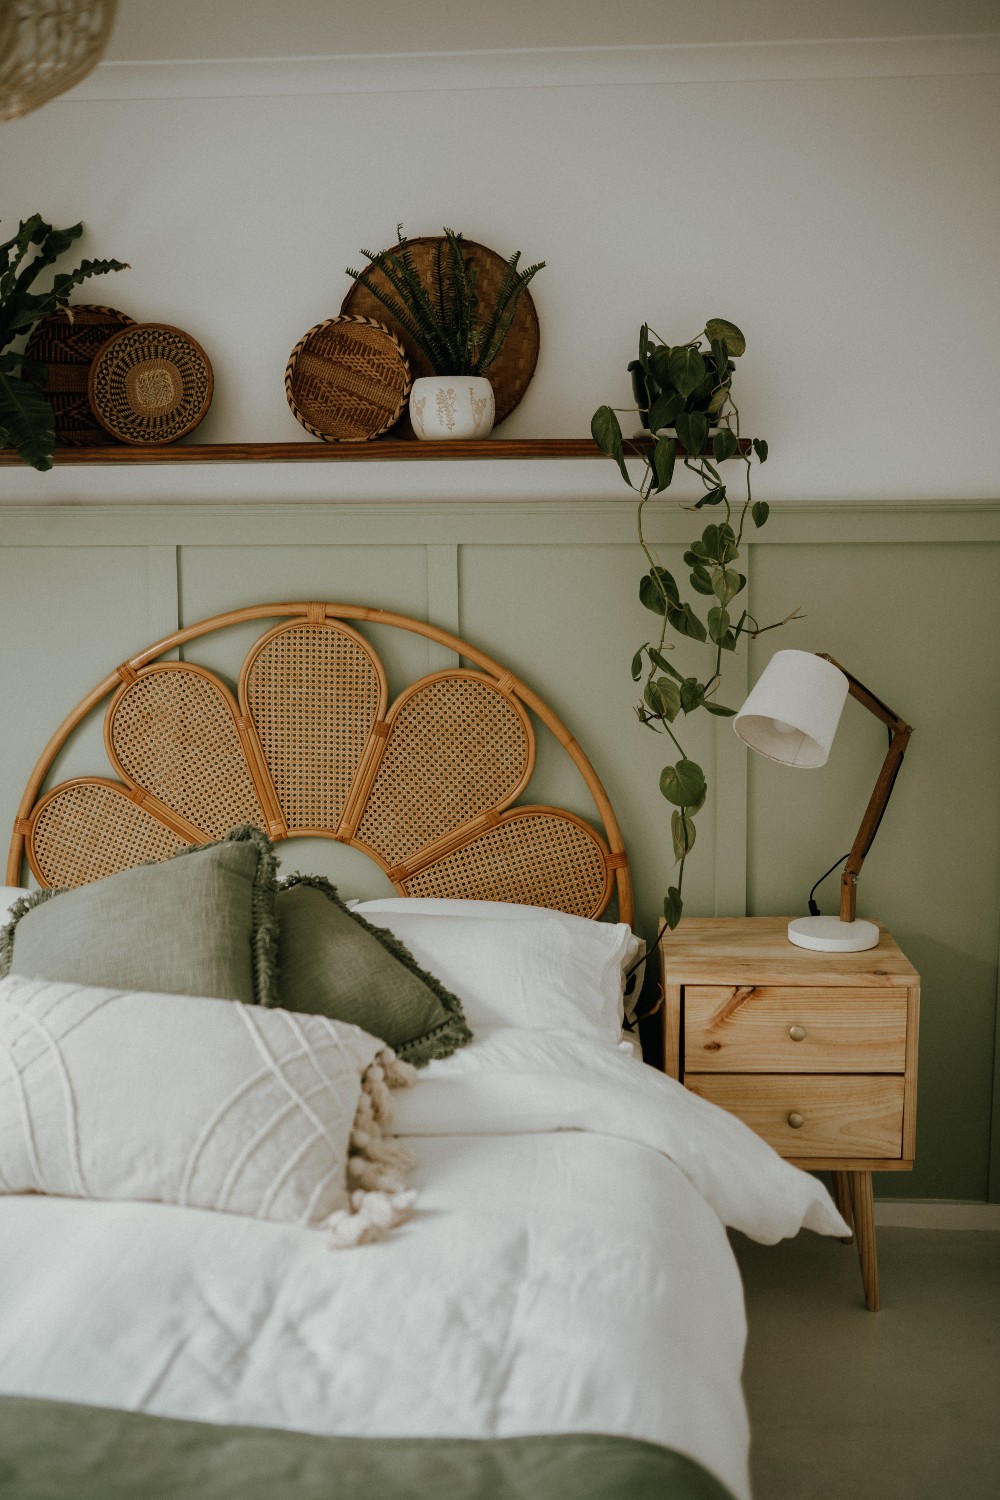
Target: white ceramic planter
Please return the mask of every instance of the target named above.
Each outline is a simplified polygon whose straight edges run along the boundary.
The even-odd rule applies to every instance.
[[[483,376],[447,376],[433,375],[415,379],[409,398],[409,415],[416,437],[425,440],[481,439],[488,437],[492,430],[495,413],[494,393],[490,381]]]

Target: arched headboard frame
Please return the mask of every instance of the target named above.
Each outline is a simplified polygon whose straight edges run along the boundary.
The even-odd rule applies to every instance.
[[[54,732],[32,772],[18,808],[7,866],[7,884],[20,884],[24,858],[41,886],[83,884],[145,860],[164,858],[184,845],[208,842],[243,820],[259,824],[276,840],[311,834],[348,843],[377,861],[400,894],[519,901],[598,917],[616,894],[620,921],[634,918],[631,879],[617,819],[593,766],[557,716],[525,683],[481,650],[424,621],[372,607],[312,602],[261,604],[228,611],[174,632],[132,656],[93,688]],[[576,766],[594,801],[602,831],[570,811],[518,802],[535,768],[535,736],[528,710],[549,729]],[[439,643],[475,666],[433,672],[406,687],[391,704],[381,659],[351,621],[396,627]],[[214,673],[192,663],[158,659],[210,633],[257,620],[278,621],[257,640],[242,663],[236,696]],[[54,761],[79,724],[106,699],[104,742],[114,775],[76,776],[41,792]]]

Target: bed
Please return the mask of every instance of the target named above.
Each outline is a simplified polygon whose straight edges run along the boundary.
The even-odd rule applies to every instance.
[[[807,1228],[838,1236],[847,1229],[817,1181],[788,1166],[744,1126],[642,1062],[623,1027],[625,975],[638,957],[627,856],[610,802],[587,757],[552,710],[500,662],[435,626],[385,611],[313,601],[257,605],[197,623],[136,653],[85,696],[46,745],[18,808],[6,878],[16,926],[3,1005],[81,1006],[105,1027],[96,1099],[51,1064],[78,1156],[67,1188],[19,1175],[0,1146],[0,1473],[9,1496],[314,1496],[663,1497],[748,1500],[748,1435],[740,1378],[745,1329],[742,1293],[726,1225],[769,1243]],[[399,1080],[385,1128],[386,1160],[401,1146],[413,1161],[404,1192],[358,1190],[357,1201],[405,1203],[366,1239],[336,1250],[322,1227],[209,1208],[189,1194],[158,1195],[139,1186],[78,1190],[85,1138],[88,1182],[141,1150],[161,1093],[180,1112],[189,1071],[211,1090],[218,1060],[199,1028],[202,1015],[260,1043],[267,1023],[307,1035],[297,1007],[244,1004],[222,990],[159,993],[156,982],[99,990],[91,979],[45,971],[52,917],[78,901],[90,932],[94,905],[117,879],[141,883],[260,839],[278,850],[303,834],[348,844],[377,861],[396,895],[337,907],[337,919],[461,1001],[473,1037]],[[540,724],[572,761],[594,816],[528,800]],[[393,695],[368,626],[424,638],[462,662],[422,676]],[[246,653],[236,687],[187,657],[200,638],[260,622],[268,627]],[[0,1088],[29,1156],[44,1147],[46,1120],[32,1115],[18,1052],[9,1043]],[[67,742],[99,711],[111,771],[56,780]],[[114,1029],[126,1001],[158,1029],[148,1079]],[[43,936],[23,970],[16,958],[31,919]],[[121,947],[148,964],[147,928]],[[26,861],[41,895],[19,900]],[[48,1030],[31,1057],[62,1055]]]

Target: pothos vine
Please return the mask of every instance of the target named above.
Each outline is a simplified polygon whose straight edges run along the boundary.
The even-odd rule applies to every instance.
[[[671,832],[678,873],[664,900],[664,917],[671,930],[681,921],[684,867],[696,839],[695,817],[706,802],[708,784],[702,767],[687,754],[678,736],[676,721],[702,708],[714,716],[730,717],[737,711],[718,702],[724,652],[734,652],[742,636],[752,639],[797,617],[799,610],[772,624],[760,625],[745,607],[733,623],[733,604],[746,586],[746,576],[735,569],[748,519],[759,529],[768,521],[768,504],[752,498],[752,460],[767,461],[767,441],[741,437],[739,411],[730,389],[736,359],[746,351],[745,337],[731,321],[710,319],[701,334],[683,344],[668,345],[645,323],[640,330],[638,356],[629,366],[636,403],[634,408],[599,407],[590,426],[599,448],[616,461],[625,483],[639,495],[636,532],[649,568],[638,585],[641,604],[661,618],[657,640],[644,642],[631,661],[632,680],[643,680],[643,698],[636,711],[641,722],[653,731],[667,733],[679,756],[659,777],[661,795],[672,805]],[[714,600],[703,621],[681,594],[676,578],[661,565],[643,530],[646,502],[670,488],[678,458],[700,480],[704,493],[689,509],[721,506],[724,519],[708,524],[683,554],[693,592]],[[666,656],[670,631],[711,647],[714,661],[706,678],[682,675]],[[650,438],[642,440],[623,437],[617,411],[638,411]],[[730,460],[743,464],[741,495],[734,502],[719,467]],[[642,462],[642,477],[635,484],[626,465],[625,451]]]

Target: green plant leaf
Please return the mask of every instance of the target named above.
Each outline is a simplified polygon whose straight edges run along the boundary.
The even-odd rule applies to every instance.
[[[591,424],[591,433],[598,447],[607,455],[614,458],[626,483],[634,489],[625,464],[620,423],[616,414],[610,407],[605,405],[599,408],[594,414]]]
[[[691,585],[699,594],[710,596],[714,594],[714,589],[711,576],[706,568],[698,562],[692,569],[690,576]]]
[[[685,716],[701,706],[704,699],[704,689],[696,677],[684,678],[680,688],[680,704]]]
[[[706,335],[710,341],[724,341],[731,356],[738,357],[745,353],[746,343],[744,335],[736,325],[724,319],[713,318],[707,322],[705,330]]]
[[[737,711],[707,699],[702,705],[710,714],[721,717],[734,717]]]
[[[671,815],[671,831],[675,856],[677,860],[683,860],[694,846],[696,835],[696,828],[692,817],[686,810],[678,809]]]
[[[663,616],[673,606],[679,605],[679,594],[675,580],[667,570],[661,567],[652,568],[640,581],[639,590],[640,602],[648,609]]]
[[[670,381],[683,398],[692,395],[705,378],[707,372],[704,359],[697,349],[688,345],[682,345],[671,348],[667,363]]]
[[[666,678],[659,678],[647,683],[644,693],[644,700],[649,708],[656,714],[671,722],[675,719],[680,709],[680,691],[676,683]]]
[[[706,442],[708,431],[708,422],[703,412],[694,411],[679,413],[675,424],[678,436],[688,455],[694,457],[700,454]]]
[[[708,632],[711,639],[717,644],[721,644],[730,628],[730,617],[728,611],[721,607],[714,607],[709,610],[707,618]]]
[[[715,460],[720,463],[739,453],[739,445],[735,435],[729,428],[723,428],[713,435],[712,443]]]
[[[703,643],[706,638],[706,630],[703,624],[693,612],[689,604],[685,603],[681,605],[667,605],[666,616],[669,623],[679,634]]]
[[[758,529],[766,523],[769,513],[769,507],[766,501],[757,501],[752,506],[751,513],[754,524]]]
[[[663,769],[660,778],[660,790],[665,799],[677,806],[689,809],[703,797],[707,786],[702,769],[698,764],[687,759],[682,759],[674,766],[668,766]]]
[[[724,608],[740,590],[740,575],[732,570],[724,568],[715,569],[712,579],[713,592]]]
[[[768,455],[768,444],[766,440],[754,438],[752,442],[753,448],[760,462],[762,463],[766,462]]]
[[[667,895],[664,900],[663,907],[664,917],[667,927],[671,930],[675,929],[680,922],[683,910],[683,903],[679,889],[669,886]]]
[[[694,508],[697,510],[707,506],[713,506],[722,502],[726,496],[726,486],[719,485],[707,492],[696,503]]]
[[[649,409],[649,425],[652,432],[672,426],[683,407],[683,400],[675,391],[659,395],[654,401]]]
[[[40,471],[50,470],[52,466],[55,442],[54,420],[51,408],[43,393],[17,376],[0,371],[0,444],[14,446],[22,461]]]
[[[683,680],[679,672],[659,650],[650,646],[647,650],[649,658],[653,664],[679,682]]]
[[[656,441],[653,449],[651,462],[656,482],[656,494],[669,487],[673,476],[677,446],[675,440],[671,438],[661,438]]]
[[[665,345],[659,345],[650,349],[648,357],[648,368],[661,391],[665,393],[672,389],[672,383],[669,367],[671,351],[670,347]]]
[[[638,681],[642,673],[643,667],[643,653],[646,648],[645,646],[639,649],[632,658],[631,667],[631,676],[633,681]]]

